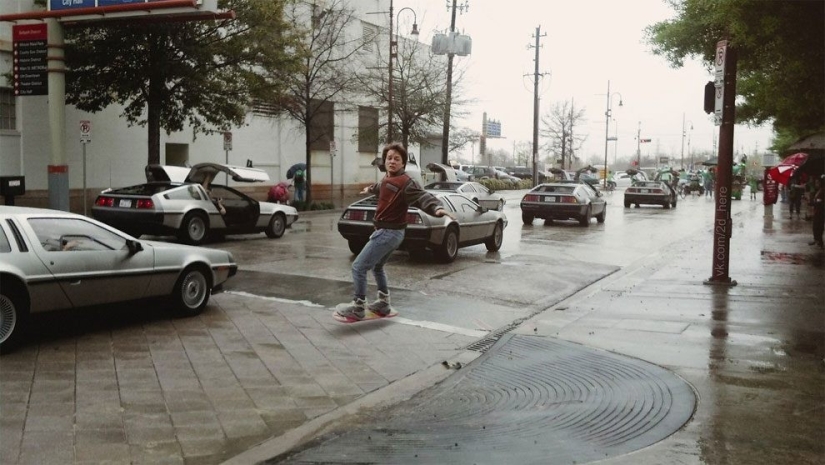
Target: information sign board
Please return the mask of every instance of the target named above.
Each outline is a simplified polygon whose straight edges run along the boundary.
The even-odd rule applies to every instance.
[[[47,26],[44,22],[39,24],[13,25],[13,69],[14,93],[19,96],[42,95],[48,95],[48,89]]]

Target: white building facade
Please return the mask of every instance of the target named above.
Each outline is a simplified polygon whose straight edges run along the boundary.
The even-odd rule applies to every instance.
[[[144,168],[147,162],[147,128],[128,125],[119,106],[111,106],[98,113],[84,112],[65,104],[65,154],[63,159],[68,171],[69,210],[83,212],[84,184],[87,202],[93,202],[98,192],[106,187],[120,187],[145,182]],[[217,162],[243,166],[249,163],[268,172],[273,183],[286,179],[286,172],[293,164],[305,161],[304,130],[300,124],[286,116],[272,115],[258,107],[249,109],[244,126],[231,129],[231,150],[225,150],[225,137],[221,134],[195,136],[190,130],[167,134],[161,129],[160,164],[188,166],[203,162]],[[386,110],[380,102],[364,102],[364,96],[344,95],[328,106],[332,114],[325,131],[332,134],[320,144],[315,142],[312,153],[312,184],[313,200],[342,204],[365,184],[375,182],[380,174],[371,163],[380,150],[378,143],[366,144],[359,137],[359,131],[372,121],[373,128],[379,121],[386,121]],[[16,199],[14,204],[56,208],[49,202],[50,168],[54,161],[49,111],[49,96],[15,96],[12,83],[0,76],[0,176],[25,176],[26,194]],[[358,0],[347,5],[355,13],[346,34],[354,38],[377,32],[377,39],[370,50],[354,55],[367,66],[378,66],[376,46],[388,48],[389,0]],[[0,75],[12,72],[12,22],[0,22]],[[0,16],[44,10],[34,5],[34,0],[2,0],[0,4]],[[83,121],[91,123],[90,141],[85,148],[85,171],[81,127]],[[269,186],[261,186],[255,189],[243,189],[262,200]],[[17,24],[35,23],[27,20]],[[332,3],[320,1],[321,6]]]

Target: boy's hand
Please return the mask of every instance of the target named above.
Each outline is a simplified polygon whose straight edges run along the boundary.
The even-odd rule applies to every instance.
[[[446,216],[454,220],[456,220],[456,218],[453,214],[442,208],[440,208],[435,211],[435,216],[438,217],[442,217]]]
[[[365,186],[360,192],[360,194],[366,194],[370,192],[370,187],[372,186]]]

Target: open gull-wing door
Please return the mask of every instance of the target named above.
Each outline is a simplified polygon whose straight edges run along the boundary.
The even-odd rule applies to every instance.
[[[214,163],[201,163],[193,166],[190,170],[186,178],[186,182],[204,184],[205,180],[207,185],[211,183],[219,173],[227,173],[235,182],[265,182],[270,180],[269,175],[264,171],[259,169],[236,166]]]
[[[168,165],[150,164],[145,167],[145,174],[147,182],[184,182],[190,172],[190,168],[186,167]]]
[[[457,181],[457,177],[453,168],[439,163],[430,163],[425,167],[430,171],[439,174],[439,181]]]

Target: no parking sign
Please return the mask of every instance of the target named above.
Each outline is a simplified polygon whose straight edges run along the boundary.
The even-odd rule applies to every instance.
[[[85,144],[91,142],[91,132],[92,126],[90,121],[86,120],[82,120],[80,123],[80,139],[81,143]]]

